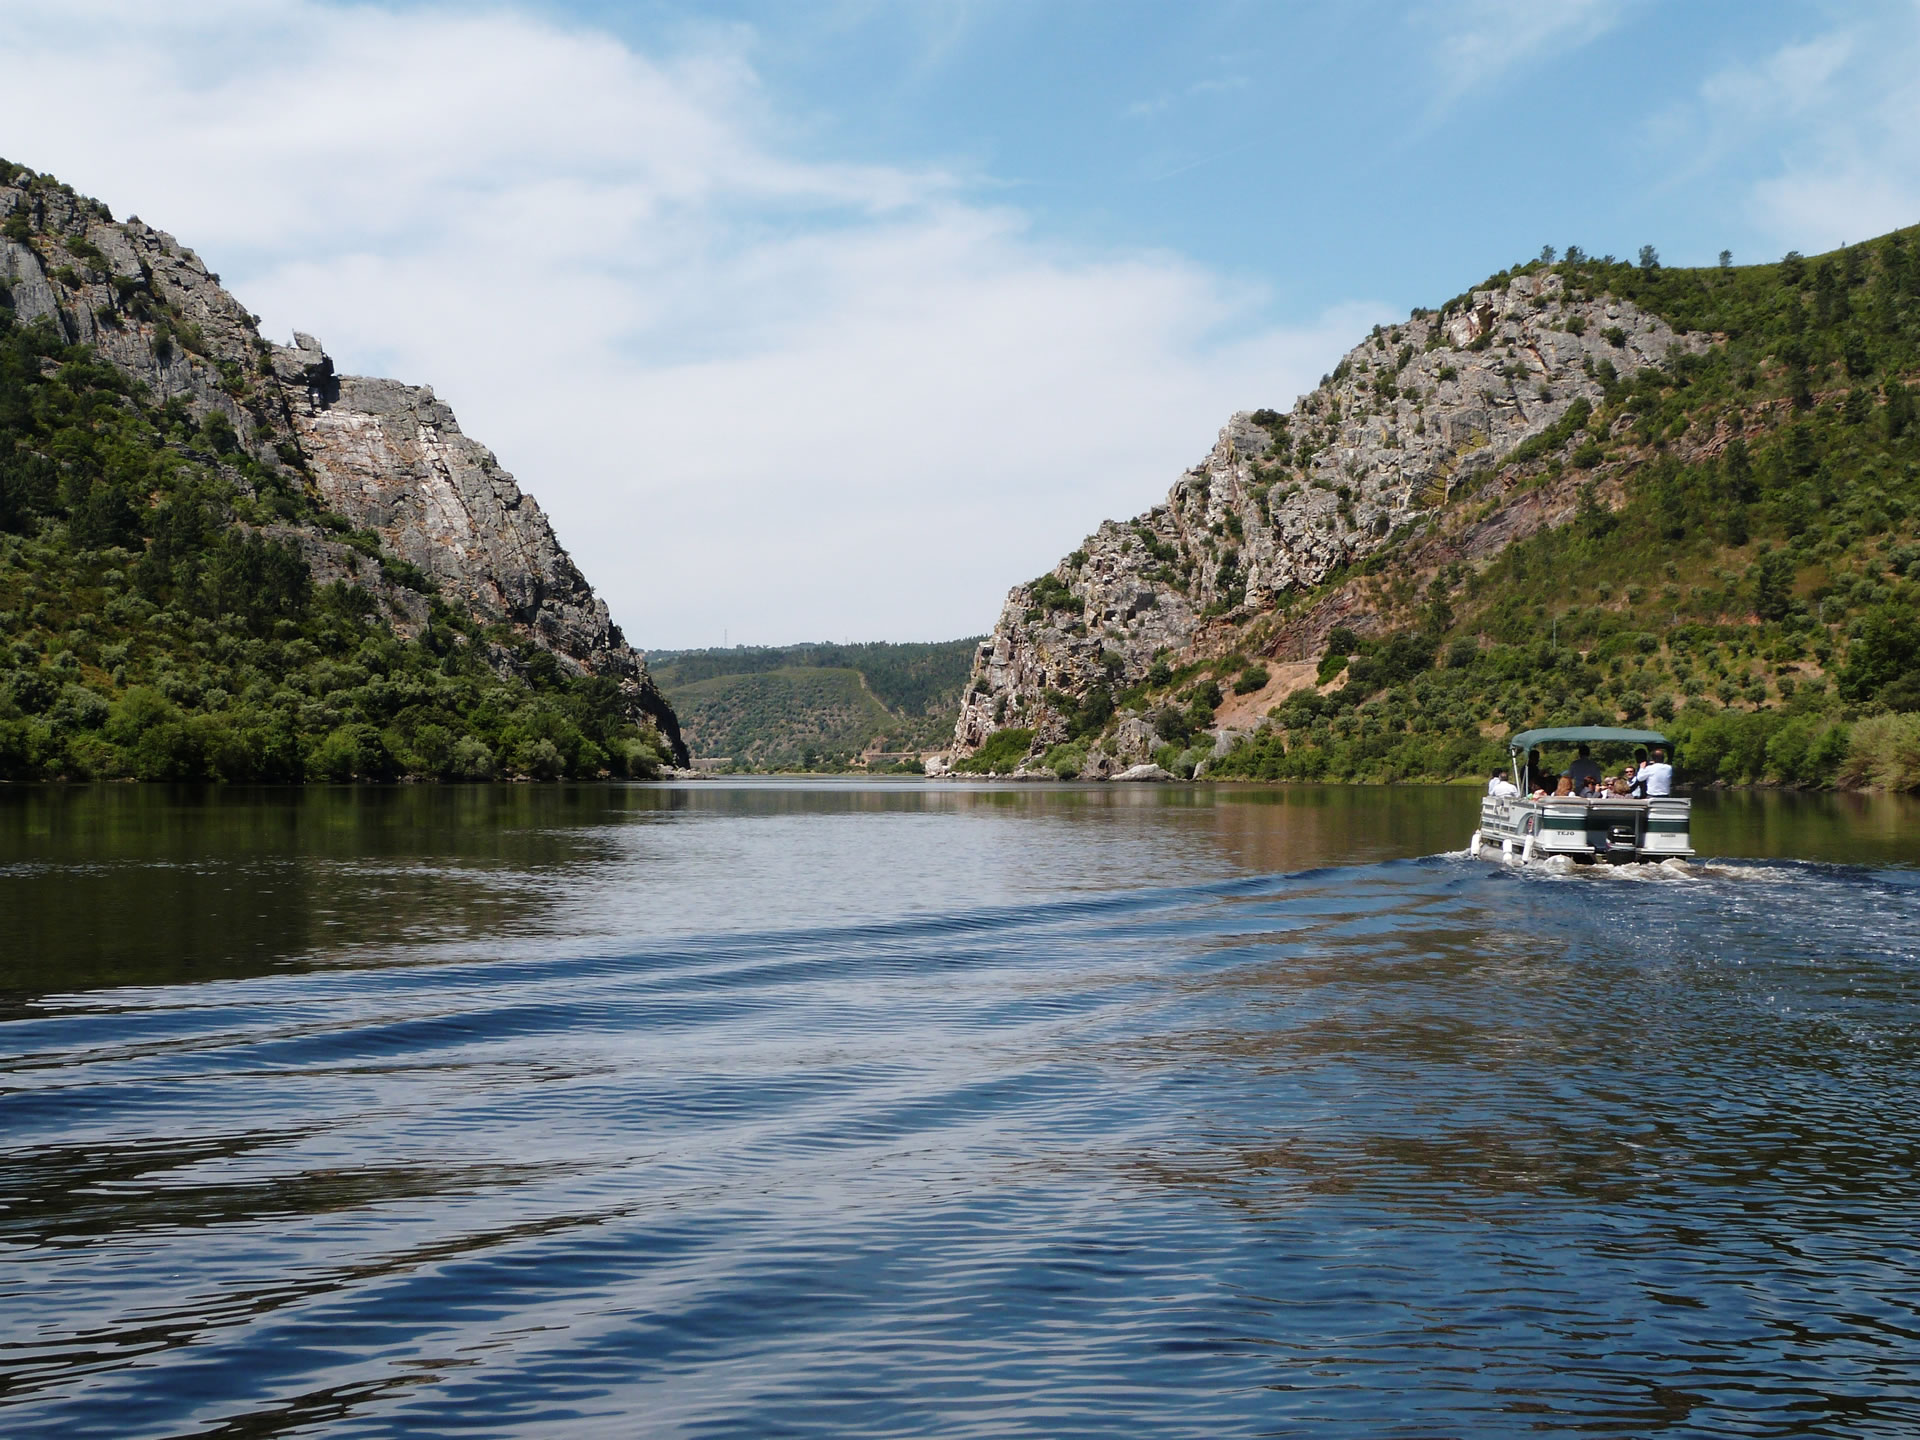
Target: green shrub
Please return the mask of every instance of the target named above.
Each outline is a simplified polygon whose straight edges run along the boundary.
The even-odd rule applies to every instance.
[[[1874,715],[1853,725],[1841,774],[1842,782],[1850,786],[1900,791],[1920,790],[1920,713]]]
[[[397,778],[398,767],[380,731],[370,724],[361,723],[340,726],[325,738],[311,760],[311,768],[327,778],[339,782],[357,779],[383,781]]]
[[[1014,727],[997,730],[990,735],[973,755],[955,765],[955,771],[979,774],[1002,774],[1012,772],[1029,753],[1035,734],[1034,729]]]
[[[1849,748],[1849,728],[1816,716],[1797,716],[1779,726],[1768,739],[1765,753],[1768,778],[1783,784],[1799,786],[1823,786],[1835,783]]]
[[[1211,744],[1185,747],[1177,743],[1169,743],[1155,750],[1152,757],[1153,762],[1178,779],[1191,779],[1198,764],[1211,754]]]
[[[1846,664],[1836,677],[1837,687],[1843,698],[1860,702],[1871,698],[1891,684],[1920,669],[1920,624],[1909,610],[1885,605],[1877,607],[1860,620],[1858,632],[1848,648]]]
[[[465,736],[456,741],[448,757],[447,778],[468,781],[486,780],[492,778],[495,769],[493,753],[484,742],[473,736]]]
[[[1057,745],[1048,750],[1042,762],[1045,768],[1053,770],[1061,780],[1070,780],[1076,778],[1084,767],[1088,751],[1085,743],[1069,742]]]
[[[1233,688],[1236,694],[1246,694],[1258,691],[1265,687],[1271,680],[1270,672],[1262,665],[1255,664],[1243,669],[1235,679]]]
[[[1084,601],[1071,593],[1066,583],[1050,572],[1037,578],[1030,586],[1035,608],[1044,613],[1056,610],[1066,610],[1076,614],[1084,612]]]
[[[518,755],[519,769],[533,779],[543,781],[557,780],[567,771],[566,759],[552,739],[542,737],[522,746]]]

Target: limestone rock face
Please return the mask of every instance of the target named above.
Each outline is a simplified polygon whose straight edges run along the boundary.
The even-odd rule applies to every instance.
[[[1047,575],[1011,590],[992,636],[981,644],[955,727],[955,754],[969,753],[1000,727],[1031,726],[1037,753],[1067,737],[1067,717],[1050,693],[1077,701],[1102,684],[1117,692],[1146,678],[1158,656],[1175,666],[1194,654],[1224,651],[1240,628],[1429,521],[1580,402],[1598,408],[1607,367],[1622,378],[1665,360],[1672,349],[1703,350],[1706,337],[1678,335],[1663,321],[1611,296],[1570,295],[1559,274],[1517,275],[1500,289],[1474,292],[1460,308],[1377,329],[1287,415],[1232,415],[1209,454],[1176,481],[1163,503],[1126,522],[1106,521]],[[1146,757],[1154,748],[1139,719],[1123,716],[1116,758]]]
[[[624,650],[607,610],[558,543],[536,500],[522,493],[491,452],[462,433],[451,411],[428,390],[379,379],[340,377],[325,389],[288,395],[293,427],[320,495],[330,508],[379,535],[385,549],[425,571],[445,594],[458,595],[480,614],[525,628],[554,651],[597,671],[622,668],[617,652]],[[289,352],[275,349],[276,371]]]
[[[85,343],[140,384],[153,402],[178,402],[197,425],[224,416],[235,442],[359,529],[373,530],[387,553],[413,563],[447,599],[464,602],[479,618],[508,625],[574,672],[609,676],[620,684],[634,717],[652,719],[684,765],[688,757],[673,711],[555,535],[543,512],[484,447],[468,437],[431,390],[389,380],[340,376],[318,340],[296,332],[292,346],[273,346],[260,336],[256,322],[189,249],[136,219],[116,223],[101,205],[23,173],[0,185],[0,228],[17,215],[28,221],[29,236],[0,235],[0,284],[20,323],[51,323],[70,342]],[[415,633],[429,616],[426,599],[384,577],[326,529],[290,525],[268,527],[300,548],[320,584],[339,578],[367,589],[400,632]],[[496,664],[511,665],[511,655],[499,649]]]

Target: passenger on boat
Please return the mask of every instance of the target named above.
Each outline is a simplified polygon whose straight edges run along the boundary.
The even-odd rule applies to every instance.
[[[1589,745],[1583,743],[1578,746],[1577,757],[1568,767],[1564,773],[1573,780],[1576,788],[1584,790],[1586,783],[1598,781],[1602,773],[1600,765],[1591,758]]]
[[[1488,795],[1497,798],[1514,798],[1520,795],[1520,790],[1497,766],[1492,772],[1487,791]]]
[[[1558,780],[1554,793],[1556,797],[1568,797],[1575,793],[1573,780],[1569,777],[1563,775]]]
[[[1666,797],[1672,794],[1672,766],[1667,763],[1664,750],[1656,747],[1652,752],[1649,762],[1641,768],[1635,777],[1631,793],[1637,797]]]
[[[1529,795],[1543,795],[1545,791],[1545,777],[1542,772],[1538,750],[1528,750],[1522,769],[1523,788]]]

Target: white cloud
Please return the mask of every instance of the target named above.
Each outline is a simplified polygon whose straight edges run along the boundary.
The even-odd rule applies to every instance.
[[[1251,88],[1251,80],[1245,73],[1205,78],[1192,82],[1181,92],[1180,100],[1232,94]],[[1175,94],[1163,92],[1154,97],[1130,103],[1123,111],[1125,116],[1135,119],[1149,119],[1171,111],[1176,103]]]
[[[1437,48],[1440,64],[1435,96],[1435,108],[1443,108],[1471,92],[1487,88],[1511,70],[1552,53],[1580,47],[1619,23],[1624,8],[1615,0],[1449,0],[1436,0],[1418,17],[1421,23],[1440,32]]]
[[[1708,78],[1699,89],[1699,154],[1689,171],[1719,166],[1737,149],[1761,150],[1765,157],[1747,183],[1747,205],[1754,224],[1779,247],[1813,252],[1920,221],[1920,100],[1910,80],[1920,59],[1920,9],[1909,3],[1851,12],[1847,26],[1827,34],[1790,43],[1753,63],[1729,67]]]
[[[1855,50],[1855,37],[1843,32],[1808,41],[1788,44],[1756,65],[1732,66],[1708,78],[1701,87],[1702,98],[1716,110],[1752,116],[1800,113],[1828,98],[1832,81]]]
[[[814,638],[935,638],[989,628],[1008,584],[1048,566],[1100,520],[1153,504],[1234,407],[1284,403],[1375,319],[1378,306],[1338,311],[1303,331],[1255,324],[1262,297],[1175,256],[1066,253],[1036,240],[1020,214],[979,204],[938,171],[802,161],[783,151],[781,114],[729,37],[668,57],[647,57],[593,30],[565,29],[509,10],[400,12],[290,0],[197,0],[165,9],[85,0],[59,10],[0,3],[10,81],[0,99],[7,154],[178,233],[281,338],[295,326],[320,335],[343,367],[432,385],[552,514],[561,537],[637,643],[653,646]]]

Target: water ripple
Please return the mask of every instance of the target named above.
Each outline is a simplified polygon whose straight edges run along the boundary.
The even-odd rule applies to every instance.
[[[339,1435],[1171,1436],[1544,1434],[1909,1435],[1920,1429],[1919,905],[1908,871],[1778,861],[1710,867],[1682,885],[1515,873],[1453,857],[1428,856],[628,941],[523,945],[496,935],[492,954],[49,995],[0,1028],[0,1425],[10,1436]]]

